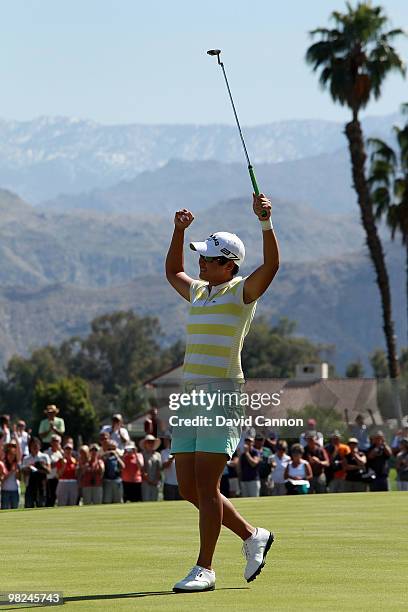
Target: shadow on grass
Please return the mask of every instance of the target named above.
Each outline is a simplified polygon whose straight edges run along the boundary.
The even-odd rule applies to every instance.
[[[140,592],[120,593],[110,594],[88,595],[68,596],[63,598],[64,604],[71,602],[84,601],[111,600],[116,599],[130,599],[144,597],[168,595],[173,595],[183,596],[189,594],[187,593],[175,593],[171,590],[166,591],[148,591]],[[5,608],[1,606],[0,610],[9,611],[19,609],[50,607],[58,607],[49,605],[45,606],[35,604],[31,606],[26,605],[9,607]],[[226,590],[249,590],[249,587],[222,587],[216,589],[214,592]],[[196,593],[189,593],[191,594],[198,594]]]

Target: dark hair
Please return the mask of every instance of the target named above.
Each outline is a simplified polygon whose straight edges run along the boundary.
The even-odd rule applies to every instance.
[[[300,444],[298,443],[296,443],[292,445],[290,451],[291,449],[291,454],[296,453],[303,455],[304,451],[304,447]]]
[[[17,464],[17,457],[15,454],[14,458],[13,463],[10,462],[8,458],[8,454],[14,444],[8,443],[4,448],[5,457],[4,462],[6,469],[9,470],[11,469],[13,465]]]
[[[29,448],[35,443],[36,444],[41,448],[41,442],[39,438],[35,437],[31,437],[28,444]]]

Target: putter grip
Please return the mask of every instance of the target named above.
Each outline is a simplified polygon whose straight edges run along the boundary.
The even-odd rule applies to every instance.
[[[254,191],[255,195],[259,195],[260,192],[258,186],[255,174],[252,166],[250,165],[249,164],[248,169],[249,173]],[[265,211],[262,213],[262,217],[266,217],[267,213]]]

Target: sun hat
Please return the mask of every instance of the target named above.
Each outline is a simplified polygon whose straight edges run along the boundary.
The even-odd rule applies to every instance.
[[[144,439],[141,440],[139,444],[142,449],[144,449],[144,446],[145,442],[152,441],[154,442],[153,449],[153,450],[157,450],[161,443],[159,439],[155,438],[153,435],[149,434],[147,434]]]
[[[235,262],[239,266],[244,262],[245,254],[245,248],[243,243],[237,235],[227,232],[215,232],[208,237],[205,241],[193,242],[190,243],[190,248],[195,251],[197,251],[200,255],[212,257],[225,257]]]
[[[56,405],[47,405],[44,411],[45,414],[55,413],[53,414],[58,414],[59,412],[59,410]]]

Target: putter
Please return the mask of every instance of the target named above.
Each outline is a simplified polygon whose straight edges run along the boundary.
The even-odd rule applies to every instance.
[[[208,55],[217,57],[218,64],[221,68],[223,72],[224,77],[234,114],[244,152],[247,162],[248,166],[248,170],[252,184],[254,192],[258,196],[260,192],[257,183],[256,178],[253,167],[250,160],[240,125],[237,113],[230,89],[223,62],[220,61],[220,57],[221,49],[212,49],[207,51]],[[264,211],[261,216],[265,216],[268,214]]]

